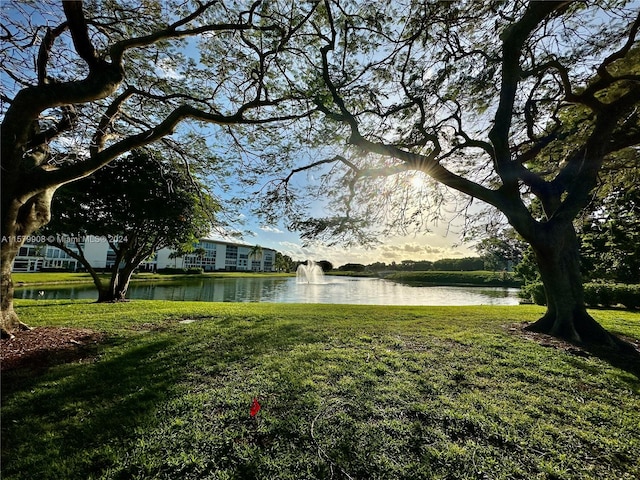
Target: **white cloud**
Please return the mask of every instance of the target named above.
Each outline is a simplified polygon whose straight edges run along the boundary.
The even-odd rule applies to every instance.
[[[294,242],[285,241],[283,242],[279,242],[276,249],[285,255],[289,256],[295,260],[299,260],[306,259],[309,252],[299,244]]]
[[[275,227],[266,225],[264,225],[259,227],[260,230],[271,233],[277,233],[279,234],[284,233],[283,231]]]
[[[176,70],[172,64],[172,60],[167,58],[163,59],[159,59],[156,65],[155,70],[157,75],[162,78],[167,78],[177,80],[183,79],[184,75]]]
[[[409,243],[393,243],[384,245],[379,248],[379,252],[386,256],[396,259],[409,260],[432,260],[438,258],[442,258],[443,255],[447,256],[453,254],[452,249],[435,246],[428,244],[422,244],[415,242],[411,242]]]

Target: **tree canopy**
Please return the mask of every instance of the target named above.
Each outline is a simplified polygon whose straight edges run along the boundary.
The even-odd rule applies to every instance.
[[[52,220],[44,229],[45,235],[56,240],[50,242],[78,260],[92,275],[98,289],[100,301],[116,301],[124,299],[131,275],[140,264],[161,248],[168,247],[183,252],[191,250],[198,239],[208,234],[215,223],[214,214],[219,208],[202,184],[186,172],[183,166],[172,164],[161,158],[158,154],[140,150],[135,151],[112,162],[109,167],[98,170],[88,177],[60,188],[52,204]],[[104,285],[84,253],[85,239],[91,236],[106,238],[115,255],[110,269],[111,278],[108,286]]]

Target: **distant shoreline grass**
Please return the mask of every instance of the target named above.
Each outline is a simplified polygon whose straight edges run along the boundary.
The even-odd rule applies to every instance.
[[[82,284],[93,284],[93,280],[90,274],[82,272],[78,273],[74,272],[35,272],[31,273],[13,273],[12,276],[15,287],[45,285]],[[212,273],[192,274],[173,274],[151,273],[137,273],[132,276],[132,282],[136,282],[155,281],[154,282],[188,280],[207,278],[228,278],[235,277],[250,278],[270,276],[275,277],[291,276],[296,274],[286,273],[238,272],[210,272]],[[100,277],[107,281],[110,277],[108,273],[100,274]]]
[[[94,479],[464,479],[634,479],[640,476],[637,454],[640,448],[640,382],[636,376],[599,358],[548,345],[522,335],[517,325],[537,319],[544,310],[537,306],[418,307],[134,301],[124,304],[97,304],[86,301],[16,301],[22,320],[33,326],[88,328],[105,332],[107,339],[90,359],[54,366],[44,373],[20,370],[2,374],[2,449],[3,479],[89,478]],[[591,313],[610,331],[640,339],[640,313],[598,309]],[[254,419],[248,414],[254,396],[263,407]]]
[[[522,281],[511,272],[475,271],[430,271],[408,272],[395,272],[385,276],[385,278],[414,285],[434,285],[451,286],[458,285],[477,286],[516,287],[522,286]]]

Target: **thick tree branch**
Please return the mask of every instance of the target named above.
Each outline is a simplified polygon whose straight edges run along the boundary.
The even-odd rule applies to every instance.
[[[78,54],[87,64],[91,72],[99,63],[99,59],[96,54],[94,47],[89,37],[88,26],[84,14],[81,0],[68,0],[63,2],[63,7],[75,49]]]
[[[611,76],[607,69],[615,61],[623,58],[627,55],[635,43],[635,39],[639,29],[640,29],[640,11],[637,15],[635,20],[630,29],[626,43],[618,50],[607,57],[600,65],[597,70],[601,78],[607,78]]]
[[[67,27],[67,22],[65,22],[54,29],[48,28],[41,45],[38,53],[37,68],[38,84],[42,85],[48,82],[49,80],[47,76],[47,66],[52,48],[56,38],[62,34]]]
[[[504,183],[505,191],[514,198],[518,197],[518,179],[517,174],[518,164],[511,161],[511,155],[509,143],[512,119],[517,89],[522,73],[520,65],[520,58],[524,43],[544,19],[555,10],[560,8],[569,2],[549,1],[551,2],[534,2],[530,3],[522,18],[505,30],[501,36],[503,56],[502,67],[502,76],[500,88],[500,99],[494,118],[494,123],[489,133],[489,137],[495,152],[494,156],[496,171]]]
[[[90,147],[90,155],[93,157],[104,148],[110,127],[113,121],[117,116],[123,103],[134,94],[136,90],[132,87],[128,87],[124,92],[117,96],[105,111],[99,122],[93,137]]]
[[[27,146],[30,149],[47,144],[62,133],[70,129],[77,118],[77,113],[74,107],[71,105],[62,108],[62,117],[56,124],[44,131],[34,135]]]
[[[218,125],[233,125],[237,124],[252,125],[258,125],[295,120],[307,117],[311,112],[253,119],[248,119],[242,116],[245,109],[241,108],[236,114],[226,116],[221,114],[210,113],[201,111],[191,106],[184,105],[177,108],[156,126],[138,134],[130,136],[96,152],[90,159],[70,165],[48,170],[41,170],[34,174],[31,190],[28,194],[51,185],[61,185],[88,175],[117,157],[138,147],[150,144],[172,133],[182,120],[190,119]]]

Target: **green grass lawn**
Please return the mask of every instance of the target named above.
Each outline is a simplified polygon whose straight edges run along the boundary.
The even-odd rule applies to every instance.
[[[102,330],[108,339],[96,349],[94,358],[54,366],[46,371],[17,370],[2,375],[2,479],[535,479],[635,479],[640,477],[640,381],[633,374],[598,357],[542,344],[521,334],[512,324],[535,320],[543,310],[535,306],[499,307],[409,307],[136,301],[124,304],[101,305],[82,301],[19,301],[17,309],[23,321],[35,326],[61,326]],[[610,331],[640,339],[640,314],[610,309],[592,312]],[[263,407],[253,419],[249,413],[254,396]]]

